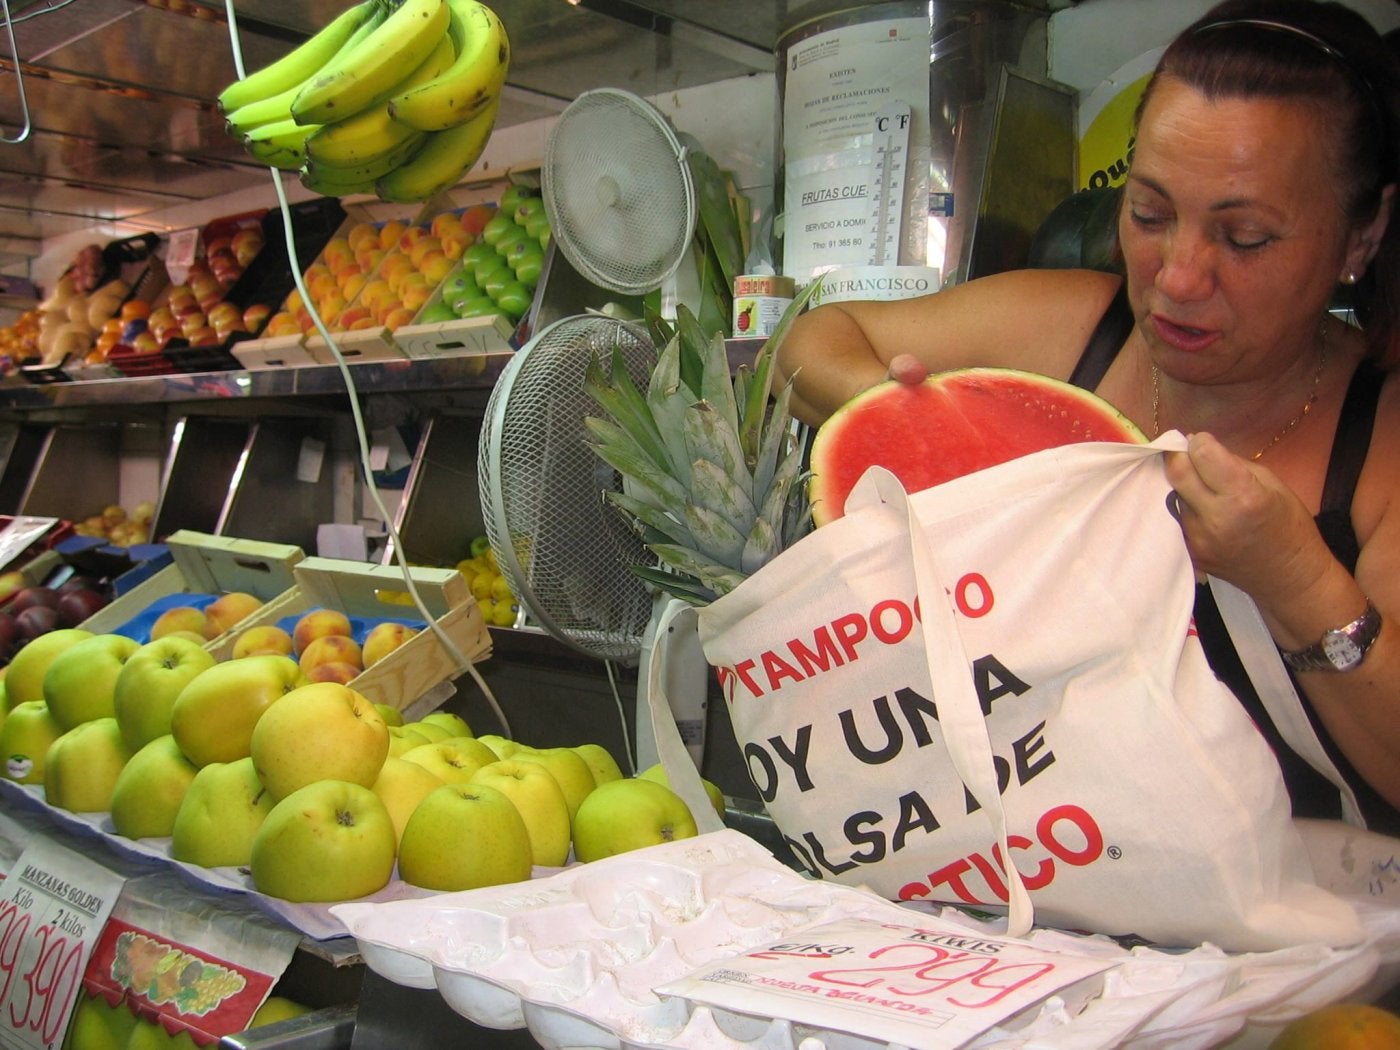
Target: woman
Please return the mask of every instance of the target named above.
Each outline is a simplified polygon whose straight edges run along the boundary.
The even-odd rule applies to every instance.
[[[1168,477],[1179,495],[1183,533],[1198,572],[1224,578],[1250,594],[1291,665],[1316,729],[1374,829],[1400,835],[1400,453],[1400,385],[1390,370],[1400,359],[1400,220],[1394,221],[1400,101],[1394,58],[1368,22],[1343,5],[1302,0],[1228,0],[1187,29],[1166,51],[1139,107],[1137,135],[1118,226],[1125,277],[1086,271],[1021,271],[984,278],[915,301],[832,304],[804,315],[784,345],[778,368],[795,379],[798,415],[814,425],[856,392],[888,377],[917,382],[929,371],[980,365],[1032,369],[1095,389],[1152,436],[1172,428],[1191,435],[1187,452],[1169,457]],[[1276,738],[1203,589],[1196,616],[1213,668],[1235,690],[1275,745],[1299,816],[1339,816],[1338,793]],[[1327,312],[1340,286],[1351,293],[1359,328]],[[1318,652],[1325,633],[1346,627],[1346,637],[1330,636],[1339,668]]]

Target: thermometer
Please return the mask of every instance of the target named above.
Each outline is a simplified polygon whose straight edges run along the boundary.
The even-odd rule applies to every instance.
[[[911,115],[909,103],[894,101],[883,106],[874,117],[870,167],[871,179],[867,198],[868,264],[878,266],[898,264]]]

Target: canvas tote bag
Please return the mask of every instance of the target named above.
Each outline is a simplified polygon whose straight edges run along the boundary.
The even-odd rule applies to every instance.
[[[719,679],[749,776],[787,842],[814,876],[867,887],[889,898],[1009,912],[1009,933],[1020,935],[1032,924],[1139,937],[1164,945],[1211,943],[1228,951],[1257,951],[1307,943],[1346,945],[1363,937],[1354,909],[1315,883],[1273,755],[1247,715],[1206,664],[1192,621],[1194,577],[1177,521],[1160,453],[1186,446],[1174,432],[1149,445],[1084,443],[1037,453],[907,496],[892,473],[873,467],[857,487],[844,517],[813,532],[697,616],[701,646]]]

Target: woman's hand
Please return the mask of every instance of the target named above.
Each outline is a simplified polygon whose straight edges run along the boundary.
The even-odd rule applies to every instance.
[[[1249,593],[1265,609],[1279,602],[1295,601],[1326,574],[1333,561],[1306,507],[1278,477],[1266,468],[1235,455],[1210,434],[1200,433],[1190,436],[1186,453],[1169,453],[1165,470],[1179,500],[1181,526],[1196,570],[1229,581]]]

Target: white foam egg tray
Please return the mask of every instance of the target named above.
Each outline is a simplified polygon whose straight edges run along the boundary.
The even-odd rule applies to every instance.
[[[1275,1025],[1365,986],[1387,965],[1400,977],[1400,912],[1392,899],[1364,909],[1369,941],[1345,950],[1316,947],[1250,955],[1228,955],[1207,944],[1187,952],[1123,947],[1110,939],[1037,929],[1024,942],[1034,949],[1103,963],[1098,974],[998,1019],[971,1041],[940,1042],[936,1033],[909,1041],[886,1040],[815,1023],[798,1012],[736,1012],[657,988],[682,986],[703,967],[840,920],[943,925],[975,935],[1000,936],[996,927],[951,909],[915,911],[855,888],[811,880],[781,865],[752,838],[726,829],[572,868],[528,882],[413,900],[332,905],[331,913],[351,931],[367,967],[386,979],[410,988],[438,990],[449,1007],[471,1022],[492,1029],[526,1029],[547,1050],[597,1047],[607,1050],[895,1050],[906,1046],[988,1048],[1216,1045],[1264,1019]]]

